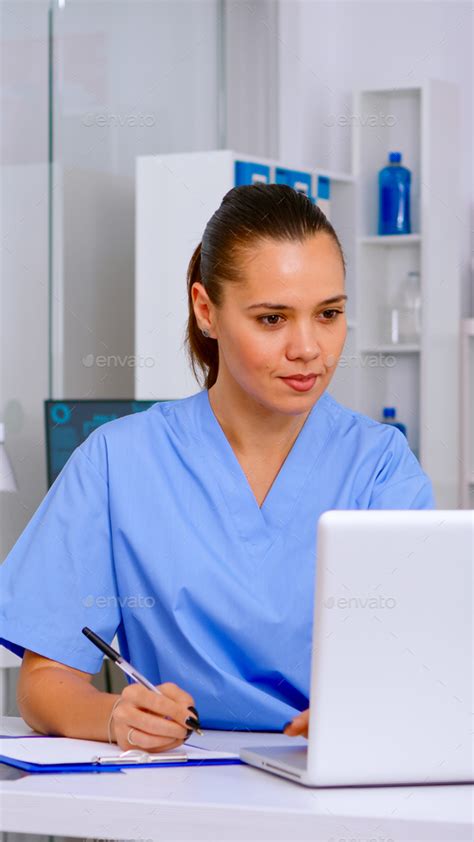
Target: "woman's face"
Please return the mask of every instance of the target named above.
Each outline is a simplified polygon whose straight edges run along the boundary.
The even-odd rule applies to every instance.
[[[301,242],[282,242],[267,240],[259,244],[241,260],[243,283],[226,285],[222,305],[217,309],[211,303],[206,315],[202,294],[196,292],[198,323],[210,321],[210,335],[218,341],[219,369],[216,387],[229,394],[228,389],[241,391],[269,410],[290,414],[299,414],[310,409],[329,385],[343,349],[347,329],[345,313],[344,274],[342,260],[336,244],[327,233],[319,233]],[[305,391],[298,391],[283,379],[291,376],[316,374],[315,382]]]

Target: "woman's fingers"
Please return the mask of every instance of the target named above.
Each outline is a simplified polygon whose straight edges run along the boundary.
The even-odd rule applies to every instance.
[[[184,740],[187,735],[187,728],[172,719],[166,719],[162,716],[141,709],[130,703],[125,704],[121,703],[117,708],[115,714],[115,720],[117,724],[125,724],[130,728],[132,727],[147,734],[175,740]]]
[[[194,699],[175,685],[169,684],[158,685],[161,694],[155,693],[142,685],[138,684],[129,685],[122,692],[126,699],[138,708],[158,715],[173,721],[186,728],[185,721],[194,714],[188,708],[193,705]]]
[[[187,708],[194,705],[194,700],[191,695],[172,682],[167,682],[157,686],[158,690],[182,706]]]
[[[145,733],[135,728],[133,730],[127,727],[125,734],[121,732],[121,737],[124,744],[120,746],[126,749],[133,748],[142,749],[150,753],[168,751],[179,746],[183,743],[183,739],[171,739],[168,737],[159,737]],[[128,735],[131,731],[131,741],[128,740]]]
[[[157,715],[145,712],[135,707],[129,702],[123,701],[114,712],[114,728],[115,740],[119,747],[125,750],[132,748],[142,749],[151,752],[157,752],[169,750],[182,744],[188,734],[186,729]],[[175,729],[179,731],[179,737],[168,734]],[[151,733],[144,729],[151,728]],[[120,715],[117,713],[121,707]]]
[[[191,732],[185,721],[196,714],[188,708],[194,706],[194,698],[173,683],[165,683],[156,687],[160,692],[156,693],[140,684],[131,684],[123,689],[121,702],[113,712],[113,728],[117,744],[124,749],[135,747],[151,752],[166,751],[181,745]]]
[[[283,733],[290,736],[301,736],[308,737],[309,715],[309,708],[298,715],[289,723],[288,722],[284,728]]]

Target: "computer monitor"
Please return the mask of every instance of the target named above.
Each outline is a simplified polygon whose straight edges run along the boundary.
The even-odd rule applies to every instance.
[[[74,450],[84,441],[93,430],[105,423],[120,417],[146,410],[157,401],[110,399],[69,399],[65,400],[45,400],[47,464],[48,488],[52,485]]]

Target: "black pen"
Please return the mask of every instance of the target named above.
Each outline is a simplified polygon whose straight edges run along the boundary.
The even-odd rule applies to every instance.
[[[83,627],[82,633],[98,648],[114,662],[120,669],[134,680],[159,695],[165,695],[128,662],[115,650],[94,632],[87,627]],[[203,735],[200,725],[197,713],[196,718],[190,717],[186,720],[185,724],[188,728],[194,730],[198,735]]]

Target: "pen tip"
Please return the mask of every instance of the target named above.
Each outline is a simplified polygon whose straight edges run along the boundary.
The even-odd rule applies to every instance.
[[[202,736],[203,734],[204,736],[204,732],[202,730],[197,728],[196,730],[195,728],[195,733],[197,733],[197,734]]]

